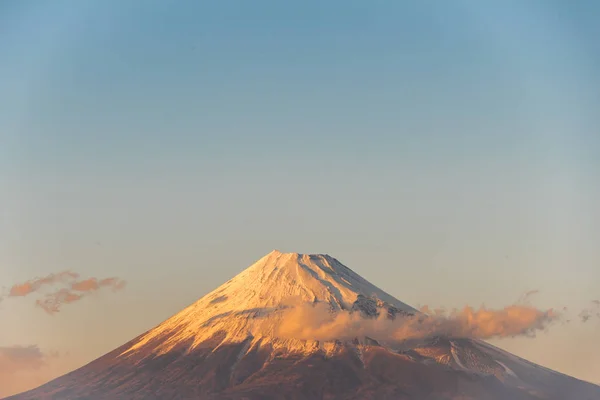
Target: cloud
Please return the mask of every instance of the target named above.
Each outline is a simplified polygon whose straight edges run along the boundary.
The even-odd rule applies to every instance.
[[[584,323],[595,317],[600,318],[600,300],[593,300],[591,305],[590,308],[584,309],[580,312],[579,316],[580,320]]]
[[[113,292],[124,288],[126,282],[115,277],[100,279],[94,277],[77,281],[80,275],[70,271],[63,271],[63,272],[52,274],[42,278],[35,278],[26,282],[13,285],[4,296],[0,296],[0,302],[3,298],[10,297],[21,297],[28,296],[35,293],[40,293],[44,296],[36,301],[36,305],[51,315],[59,312],[63,305],[76,302],[89,295],[102,289],[112,289]],[[48,293],[43,291],[48,287],[54,287],[57,286],[64,286],[61,288]]]
[[[7,376],[23,370],[36,370],[45,365],[46,355],[40,350],[38,346],[32,345],[34,346],[22,346],[0,347],[0,377]]]
[[[115,291],[121,289],[125,286],[125,281],[123,281],[113,277],[100,280],[96,278],[91,278],[84,280],[72,283],[71,285],[71,289],[81,292],[87,292],[96,291],[104,287],[110,287]]]
[[[587,322],[592,316],[592,314],[587,310],[583,310],[579,315],[580,318],[583,323]]]
[[[525,293],[525,298],[527,298],[531,296],[539,293],[539,290],[531,290]]]
[[[49,314],[54,314],[60,311],[60,308],[65,304],[69,304],[78,301],[85,295],[72,292],[68,289],[62,289],[58,291],[47,295],[46,295],[44,299],[38,299],[35,304],[40,307]]]
[[[529,304],[530,302],[530,298],[540,292],[539,290],[530,290],[522,295],[517,302],[517,304]]]
[[[382,342],[396,342],[438,336],[461,338],[487,339],[503,337],[526,336],[533,337],[538,332],[546,329],[559,315],[552,310],[542,311],[530,306],[514,305],[496,310],[483,307],[476,309],[468,306],[460,310],[447,311],[440,309],[432,311],[426,306],[422,308],[423,314],[412,316],[398,316],[393,320],[388,318],[386,313],[382,313],[376,318],[365,318],[358,313],[343,311],[332,314],[327,304],[317,303],[316,305],[308,304],[295,305],[283,311],[282,321],[278,331],[279,337],[288,338],[325,341],[337,339],[346,340],[367,336]]]
[[[36,301],[36,305],[40,307],[49,314],[52,315],[60,311],[61,307],[66,304],[70,304],[80,300],[84,297],[103,288],[112,288],[114,292],[125,287],[125,282],[116,278],[110,278],[99,280],[96,278],[91,278],[85,280],[73,282],[71,285],[70,289],[64,288],[52,293],[46,295],[44,299],[40,299]]]
[[[0,398],[21,392],[37,386],[56,376],[56,364],[52,361],[60,357],[58,353],[54,352],[44,352],[36,345],[29,346],[12,346],[4,347],[0,346]]]
[[[44,286],[50,285],[78,278],[78,274],[68,271],[64,271],[56,274],[51,274],[42,278],[36,278],[20,284],[16,284],[10,288],[8,295],[10,297],[17,297],[26,296],[37,291]]]

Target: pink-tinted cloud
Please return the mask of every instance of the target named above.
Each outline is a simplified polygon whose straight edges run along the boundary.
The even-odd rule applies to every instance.
[[[4,347],[0,346],[0,398],[21,392],[41,384],[56,376],[55,365],[53,361],[58,360],[59,354],[56,352],[44,352],[37,346],[33,345],[31,346],[12,346]]]
[[[71,292],[69,289],[64,288],[53,293],[46,295],[44,299],[38,299],[35,304],[40,307],[49,314],[54,314],[60,311],[61,307],[65,304],[69,304],[77,301],[81,299],[84,295]]]
[[[61,307],[66,304],[70,304],[80,300],[90,294],[103,289],[112,289],[113,292],[124,288],[126,282],[115,277],[100,279],[94,277],[77,281],[79,274],[69,271],[65,271],[55,274],[51,274],[42,278],[36,278],[23,283],[15,284],[8,290],[8,294],[3,297],[21,297],[30,295],[39,292],[44,296],[36,301],[36,305],[52,315],[60,311]],[[49,293],[43,289],[50,287],[57,287],[64,286]]]
[[[387,313],[380,313],[379,318],[365,318],[358,313],[342,311],[332,315],[328,306],[324,304],[300,304],[287,309],[283,313],[282,322],[279,328],[278,335],[285,338],[321,340],[349,339],[366,336],[382,341],[395,342],[439,336],[485,339],[518,336],[534,336],[538,332],[546,329],[548,325],[558,318],[558,314],[551,310],[543,311],[530,306],[513,305],[500,309],[474,308],[468,306],[461,310],[446,311],[441,308],[432,312],[427,306],[422,309],[423,314],[412,316],[400,316],[392,320],[387,317]]]
[[[10,288],[8,295],[10,297],[17,297],[26,296],[37,291],[44,286],[67,282],[71,280],[78,279],[79,275],[70,271],[65,271],[55,274],[51,274],[42,278],[36,278],[20,284],[16,284]]]
[[[125,282],[114,277],[100,280],[96,278],[91,278],[84,280],[71,283],[71,289],[75,291],[84,292],[89,292],[96,291],[104,287],[108,288],[112,288],[113,290],[117,290],[121,289],[125,286]]]
[[[52,293],[48,294],[42,299],[36,300],[36,305],[40,307],[49,314],[52,315],[60,311],[60,310],[63,305],[73,303],[80,300],[84,297],[103,288],[110,288],[114,291],[124,288],[125,282],[116,278],[110,278],[99,280],[96,278],[91,278],[85,280],[73,282],[70,288],[64,288]]]

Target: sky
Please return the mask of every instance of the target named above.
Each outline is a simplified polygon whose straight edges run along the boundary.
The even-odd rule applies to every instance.
[[[467,305],[506,306],[530,290],[540,291],[531,300],[541,308],[569,309],[572,319],[532,338],[505,339],[493,343],[539,364],[600,384],[600,318],[578,323],[577,313],[600,298],[600,49],[600,6],[594,1],[360,1],[183,1],[176,2],[99,0],[38,2],[13,0],[0,3],[0,261],[0,288],[70,269],[84,279],[117,277],[128,283],[122,290],[98,290],[52,314],[43,312],[30,297],[9,297],[0,302],[0,350],[19,346],[52,355],[46,366],[19,373],[5,392],[25,389],[91,361],[150,328],[212,290],[272,250],[329,254],[407,304],[454,307]]]

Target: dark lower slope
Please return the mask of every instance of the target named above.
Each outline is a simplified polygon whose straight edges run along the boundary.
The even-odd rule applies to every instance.
[[[400,354],[378,346],[360,346],[353,344],[339,344],[335,352],[317,351],[305,354],[275,350],[269,342],[250,345],[251,341],[232,344],[222,344],[222,337],[216,336],[189,352],[189,343],[181,343],[165,355],[151,356],[152,345],[127,357],[119,356],[132,342],[73,372],[31,391],[8,398],[12,400],[55,400],[196,399],[262,400],[275,399],[305,400],[330,399],[467,400],[600,400],[599,387],[556,373],[509,355],[501,350],[469,340],[436,340],[408,350]]]

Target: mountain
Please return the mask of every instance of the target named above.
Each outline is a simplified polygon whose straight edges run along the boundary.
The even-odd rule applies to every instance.
[[[285,314],[291,304],[326,304],[330,313],[361,314],[360,320],[368,321],[382,315],[391,319],[404,315],[420,315],[417,310],[379,289],[329,255],[306,255],[273,251],[227,282],[169,319],[117,349],[74,371],[33,390],[8,398],[12,400],[71,399],[211,399],[247,400],[270,399],[307,399],[496,400],[596,400],[600,399],[600,387],[572,378],[526,361],[479,340],[434,336],[400,347],[390,346],[378,337],[357,336],[351,339],[321,341],[292,338],[280,335],[283,323],[304,323]]]

